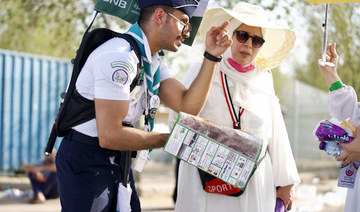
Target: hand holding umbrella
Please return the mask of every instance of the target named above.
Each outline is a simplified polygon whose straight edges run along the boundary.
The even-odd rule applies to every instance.
[[[334,66],[336,65],[331,62],[327,62],[326,59],[327,40],[327,17],[328,13],[329,3],[337,3],[356,2],[360,2],[357,0],[307,0],[310,2],[314,4],[326,4],[325,13],[325,20],[322,26],[323,26],[324,30],[322,46],[322,53],[321,57],[318,61],[319,66],[325,66],[336,67]]]
[[[338,54],[337,56],[336,47],[336,43],[334,43],[328,46],[327,47],[325,52],[325,60],[326,64],[333,64],[331,65],[323,65],[321,64],[322,58],[322,54],[319,54],[318,58],[318,65],[320,70],[324,76],[326,82],[328,86],[329,89],[333,83],[337,81],[341,81],[341,80],[337,72]]]

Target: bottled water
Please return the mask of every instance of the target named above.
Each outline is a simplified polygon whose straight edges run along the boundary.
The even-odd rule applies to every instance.
[[[334,141],[328,141],[326,142],[320,142],[319,147],[319,149],[324,150],[328,155],[336,157],[342,154],[344,150],[343,149],[341,146],[338,145],[340,144]]]

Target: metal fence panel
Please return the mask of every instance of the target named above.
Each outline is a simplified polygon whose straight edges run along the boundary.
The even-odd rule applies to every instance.
[[[283,112],[286,125],[294,156],[296,159],[300,158],[315,159],[330,158],[324,152],[320,151],[318,147],[319,143],[314,136],[313,131],[319,121],[331,118],[327,109],[327,103],[328,93],[296,80],[289,80],[287,88],[282,90],[282,95],[286,97],[281,104],[285,109]]]
[[[51,128],[53,123],[61,100],[59,94],[66,90],[67,84],[70,78],[72,69],[72,65],[69,60],[29,54],[0,49],[0,79],[1,83],[0,90],[0,171],[20,169],[22,163],[27,163],[32,162],[42,157]]]

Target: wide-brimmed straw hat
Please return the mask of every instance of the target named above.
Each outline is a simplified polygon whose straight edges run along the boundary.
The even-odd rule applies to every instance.
[[[243,23],[250,26],[261,27],[263,36],[265,43],[261,48],[255,60],[263,69],[270,69],[276,67],[285,59],[294,46],[296,38],[295,32],[285,27],[279,26],[269,21],[266,14],[265,10],[258,6],[240,1],[232,10],[227,10],[223,8],[211,8],[205,12],[200,28],[200,35],[204,38],[209,29],[213,26],[219,26],[227,20],[229,20],[230,24],[228,28],[231,37],[234,30],[238,28]]]

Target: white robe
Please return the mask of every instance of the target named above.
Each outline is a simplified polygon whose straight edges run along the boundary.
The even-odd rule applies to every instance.
[[[346,118],[350,118],[356,125],[360,126],[360,103],[358,102],[357,95],[353,88],[350,86],[346,86],[342,88],[335,91],[329,92],[328,99],[329,103],[328,106],[330,115],[341,121],[345,120]],[[360,189],[359,187],[360,173],[358,169],[355,182],[353,189],[348,188],[344,212],[360,212],[360,201],[359,203],[360,195]]]
[[[247,212],[269,212],[274,211],[276,198],[276,187],[299,183],[300,181],[287,134],[278,99],[274,94],[273,84],[271,72],[262,70],[256,74],[250,76],[260,77],[266,84],[260,86],[268,86],[271,92],[265,93],[257,92],[256,95],[251,95],[253,91],[246,88],[252,86],[252,82],[241,87],[236,87],[233,79],[228,77],[229,88],[231,95],[235,92],[239,92],[246,93],[246,98],[251,98],[251,104],[242,103],[247,104],[241,119],[241,129],[257,137],[263,138],[263,148],[260,157],[264,157],[265,151],[269,151],[268,152],[250,180],[243,194],[238,197],[234,197],[208,193],[203,190],[197,168],[184,162],[180,162],[178,181],[178,187],[177,200],[175,208],[175,212],[228,212],[232,211]],[[221,125],[232,127],[233,125],[225,99],[221,82],[219,66],[216,71],[209,96],[206,103],[199,116]],[[199,72],[200,65],[194,65],[187,73],[182,81],[188,87]],[[242,102],[244,95],[242,97],[233,99],[237,115],[239,108],[236,102]],[[177,114],[172,111],[169,118],[171,127]],[[259,114],[255,114],[256,110]]]

